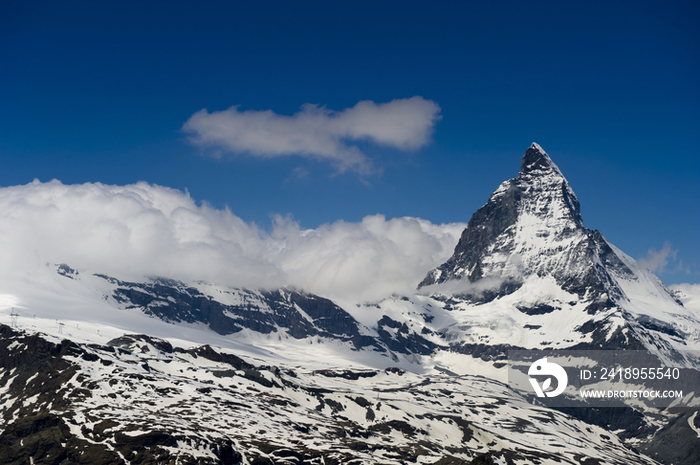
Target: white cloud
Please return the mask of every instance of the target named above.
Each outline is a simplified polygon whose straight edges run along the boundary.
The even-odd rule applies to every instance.
[[[452,295],[461,295],[466,294],[481,297],[487,291],[496,291],[506,282],[506,278],[492,277],[486,277],[475,282],[471,282],[467,280],[451,280],[441,283],[421,287],[420,293],[424,295],[442,294],[447,296]]]
[[[381,215],[367,216],[359,224],[340,221],[305,231],[289,217],[276,216],[270,233],[242,220],[227,209],[219,210],[206,205],[197,205],[188,193],[145,183],[125,186],[112,186],[100,184],[64,185],[58,181],[43,183],[36,181],[28,185],[0,188],[0,277],[27,274],[45,263],[65,263],[82,272],[100,272],[122,279],[138,279],[150,274],[185,280],[206,280],[229,286],[272,287],[291,285],[331,298],[353,301],[377,300],[393,293],[411,293],[427,272],[450,256],[461,232],[467,226],[463,223],[436,225],[418,218],[396,218],[388,220]]]
[[[668,286],[671,290],[681,292],[680,298],[686,308],[697,313],[695,314],[700,315],[700,283],[693,284],[687,283],[682,283],[680,284],[673,284]]]
[[[273,234],[285,243],[274,261],[291,276],[297,286],[322,295],[329,294],[347,300],[378,300],[393,293],[408,294],[415,292],[416,286],[425,276],[429,270],[442,263],[451,255],[459,237],[467,224],[461,223],[435,225],[426,220],[405,217],[388,220],[382,215],[366,216],[359,224],[340,221],[311,230],[298,230],[298,224],[278,217]]]
[[[661,273],[665,271],[670,259],[675,262],[678,249],[672,249],[670,242],[665,242],[661,250],[648,249],[647,256],[638,259],[637,263],[653,272]]]
[[[272,110],[260,111],[239,111],[238,106],[231,107],[226,110],[209,112],[203,109],[193,114],[181,129],[190,135],[190,141],[196,145],[213,149],[219,157],[222,151],[247,154],[264,158],[295,155],[331,162],[339,172],[350,171],[366,174],[372,171],[372,162],[357,146],[349,145],[348,141],[367,141],[404,150],[418,149],[429,142],[436,122],[441,119],[440,108],[434,101],[415,96],[407,99],[395,99],[390,102],[377,104],[371,101],[360,101],[354,107],[336,111],[308,103],[303,105],[300,111],[291,116],[275,114]]]

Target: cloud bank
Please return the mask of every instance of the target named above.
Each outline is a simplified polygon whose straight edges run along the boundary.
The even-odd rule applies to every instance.
[[[243,153],[262,158],[296,155],[329,162],[340,172],[353,171],[366,175],[372,171],[372,162],[356,145],[350,145],[350,141],[366,141],[403,150],[415,150],[425,145],[430,141],[436,122],[440,120],[440,108],[434,101],[415,96],[407,99],[396,99],[386,103],[376,103],[372,101],[360,101],[355,106],[338,111],[307,103],[302,106],[300,111],[291,116],[277,114],[270,110],[262,111],[239,111],[238,106],[231,107],[226,110],[209,112],[203,109],[193,114],[181,129],[190,135],[189,139],[193,144],[212,149],[220,156],[221,152]]]
[[[680,298],[686,308],[700,315],[700,283],[693,284],[687,283],[682,283],[680,284],[673,284],[668,286],[671,290],[680,292]]]
[[[387,220],[383,215],[368,216],[358,223],[339,221],[312,229],[304,229],[289,217],[275,216],[270,232],[244,221],[227,209],[216,209],[205,204],[199,205],[185,192],[146,183],[118,186],[99,184],[65,185],[57,181],[46,183],[36,181],[28,185],[0,188],[0,277],[31,274],[33,269],[46,263],[65,263],[81,272],[104,273],[122,279],[137,279],[154,275],[189,281],[204,280],[234,287],[272,287],[291,285],[330,298],[356,302],[378,300],[394,293],[411,294],[428,271],[449,258],[466,223],[436,225],[421,219],[404,217]]]

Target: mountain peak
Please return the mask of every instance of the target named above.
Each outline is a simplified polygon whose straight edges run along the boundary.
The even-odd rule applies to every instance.
[[[529,173],[533,171],[541,171],[545,172],[552,171],[561,175],[561,172],[541,146],[534,141],[524,154],[521,163],[521,173]]]
[[[610,273],[621,275],[633,275],[599,232],[589,230],[583,226],[578,199],[559,169],[543,149],[534,142],[527,150],[522,158],[521,171],[516,177],[502,183],[490,197],[487,203],[474,213],[462,235],[453,255],[448,261],[428,274],[418,287],[454,281],[471,283],[474,289],[472,301],[487,301],[514,292],[530,277],[552,277],[562,289],[590,302],[592,309],[614,305],[611,299],[622,296]],[[498,288],[485,293],[480,287],[493,286],[495,282]]]

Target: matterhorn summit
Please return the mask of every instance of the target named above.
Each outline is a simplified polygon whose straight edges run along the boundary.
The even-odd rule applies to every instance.
[[[591,333],[584,346],[612,348],[638,348],[657,345],[655,336],[648,336],[642,328],[653,328],[680,338],[689,321],[696,328],[697,320],[652,273],[636,264],[634,260],[609,243],[599,231],[585,228],[581,214],[579,201],[565,177],[549,156],[537,143],[533,143],[523,155],[520,171],[515,178],[503,182],[491,195],[487,203],[474,213],[455,248],[454,253],[445,263],[430,272],[420,284],[419,289],[435,296],[448,296],[471,307],[485,305],[505,319],[519,321],[507,307],[527,316],[523,326],[540,330],[549,343],[555,334],[545,329],[553,324],[560,330],[570,324],[565,332]],[[558,311],[535,323],[531,320]],[[565,338],[574,343],[579,338]]]
[[[590,301],[591,308],[603,308],[615,305],[611,298],[622,298],[622,292],[616,285],[612,275],[632,277],[632,273],[613,251],[601,233],[584,228],[578,199],[560,170],[538,144],[533,143],[523,156],[520,173],[516,177],[501,184],[486,204],[475,213],[464,231],[452,257],[445,263],[428,274],[420,287],[455,280],[467,280],[472,283],[483,282],[491,287],[476,286],[472,297],[482,300],[510,293],[518,289],[529,276],[552,276],[561,288]]]

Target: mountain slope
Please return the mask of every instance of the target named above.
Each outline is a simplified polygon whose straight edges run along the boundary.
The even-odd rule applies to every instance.
[[[126,335],[105,345],[88,345],[48,340],[0,326],[0,402],[3,406],[4,427],[0,430],[0,463],[138,464],[143,463],[252,464],[399,464],[410,463],[466,465],[484,463],[512,464],[656,464],[653,460],[631,450],[616,437],[600,427],[591,426],[560,413],[529,404],[502,384],[482,377],[419,376],[397,368],[382,370],[313,370],[280,366],[261,366],[207,346],[184,349],[145,335]]]

